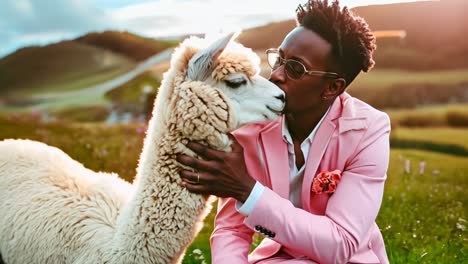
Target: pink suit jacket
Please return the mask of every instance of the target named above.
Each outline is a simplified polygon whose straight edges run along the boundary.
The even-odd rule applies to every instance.
[[[245,160],[249,174],[266,187],[256,206],[247,218],[235,209],[235,200],[231,198],[220,199],[213,233],[211,237],[212,263],[254,263],[284,252],[299,258],[307,258],[319,263],[388,263],[383,239],[375,220],[381,204],[389,159],[389,142],[390,122],[388,116],[344,92],[337,98],[318,130],[312,143],[306,164],[302,189],[302,209],[294,207],[289,200],[289,168],[287,146],[282,137],[281,131],[282,127],[281,118],[273,122],[247,125],[235,131],[234,135],[244,148]],[[334,194],[316,194],[311,191],[313,179],[320,171],[342,170],[342,177]],[[247,257],[256,225],[275,234],[273,238],[264,238],[261,244]]]

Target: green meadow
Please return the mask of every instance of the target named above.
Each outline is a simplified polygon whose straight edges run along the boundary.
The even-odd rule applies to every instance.
[[[352,89],[360,89],[364,88],[371,89],[380,89],[396,85],[426,84],[441,85],[449,86],[468,82],[468,69],[432,70],[434,71],[412,71],[396,69],[385,69],[377,68],[372,70],[367,74],[360,74],[352,85]]]
[[[423,149],[423,145],[416,149],[405,149],[392,147],[390,164],[382,207],[377,219],[378,224],[382,231],[391,263],[463,263],[468,257],[466,230],[468,216],[466,208],[468,201],[465,191],[468,187],[468,156]],[[27,138],[41,141],[60,148],[72,157],[91,169],[99,171],[115,172],[128,181],[133,180],[144,136],[144,126],[140,124],[114,125],[107,125],[100,123],[75,123],[63,122],[41,123],[35,115],[11,114],[0,116],[0,139],[11,138]],[[392,132],[392,140],[407,140],[417,142],[431,142],[436,145],[455,145],[467,150],[468,128],[407,128],[399,127]],[[210,263],[209,237],[213,227],[215,208],[206,220],[204,228],[188,249],[183,263]],[[421,172],[421,161],[426,165]],[[260,238],[256,237],[255,242],[259,242]]]
[[[466,128],[435,127],[431,128],[411,128],[399,127],[392,132],[393,138],[398,139],[402,139],[415,142],[430,142],[436,145],[450,145],[459,147],[464,148],[468,151],[468,129]]]

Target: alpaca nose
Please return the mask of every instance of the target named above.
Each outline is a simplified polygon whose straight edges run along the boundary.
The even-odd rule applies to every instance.
[[[282,94],[275,96],[275,98],[281,100],[284,104],[285,100],[285,96],[282,92]]]

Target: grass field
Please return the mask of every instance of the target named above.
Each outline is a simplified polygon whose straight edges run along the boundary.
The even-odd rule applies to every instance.
[[[468,101],[468,94],[466,93],[468,86],[468,69],[458,69],[442,71],[412,71],[380,69],[376,69],[367,74],[361,74],[350,86],[347,90],[350,94],[366,102],[379,109],[392,109],[415,108],[423,106],[447,104],[466,104]]]
[[[428,151],[392,148],[391,159],[382,207],[377,220],[385,239],[387,250],[391,263],[465,263],[468,258],[466,231],[468,198],[465,193],[468,186],[468,158]],[[140,124],[109,126],[98,124],[75,124],[61,123],[43,124],[37,121],[34,116],[17,116],[0,117],[0,139],[9,138],[29,138],[42,141],[60,148],[87,167],[96,170],[117,172],[123,178],[130,181],[134,176],[143,138]],[[395,132],[397,137],[413,140],[431,141],[442,144],[448,143],[466,147],[468,140],[468,131],[448,128],[428,129],[416,129],[398,128]],[[205,227],[189,248],[183,263],[210,263],[209,236],[211,232],[214,214],[214,209],[205,222]],[[423,175],[419,171],[420,162],[425,162],[426,166]],[[410,172],[404,170],[408,159],[410,164]]]
[[[413,141],[418,141],[431,142],[437,144],[454,145],[462,147],[468,149],[468,128],[458,128],[438,127],[427,129],[429,128],[408,128],[400,127],[392,131],[393,137]]]
[[[410,109],[389,109],[385,111],[390,117],[392,121],[392,124],[398,124],[410,117],[426,119],[428,122],[428,126],[448,126],[447,114],[453,112],[461,113],[468,116],[468,104],[444,104],[442,105],[438,105],[426,106]]]
[[[21,100],[25,99],[38,100],[42,101],[42,99],[36,99],[47,93],[74,91],[83,91],[82,88],[94,86],[119,76],[127,72],[132,69],[133,65],[128,64],[124,66],[108,69],[92,73],[94,74],[84,74],[85,76],[78,77],[76,76],[71,77],[67,76],[63,78],[57,78],[52,82],[44,84],[44,86],[37,86],[30,89],[20,89],[15,95],[15,100]],[[0,110],[3,112],[27,112],[36,109],[54,110],[72,107],[87,106],[94,106],[92,105],[107,106],[110,102],[103,97],[98,91],[95,92],[81,93],[80,96],[71,96],[58,100],[47,100],[43,102],[29,105],[26,106],[22,104],[4,107],[0,106]]]
[[[41,86],[35,87],[33,90],[27,91],[20,95],[28,96],[31,95],[40,95],[46,93],[62,92],[78,90],[102,83],[109,80],[119,76],[129,71],[135,67],[135,65],[131,63],[120,65],[120,66],[102,70],[92,73],[93,74],[76,72],[73,76],[66,76],[66,78],[56,78],[53,83],[48,83]]]
[[[465,191],[468,186],[468,158],[456,157],[449,155],[424,151],[392,149],[390,165],[383,203],[377,221],[382,231],[391,263],[462,263],[468,259],[467,242],[466,238],[467,214],[466,208],[468,201]],[[420,174],[419,169],[420,162],[426,162],[425,174]],[[404,171],[406,160],[410,160],[410,173]]]
[[[374,90],[388,87],[390,85],[399,85],[403,84],[407,85],[416,84],[428,84],[448,86],[468,82],[468,69],[447,70],[431,71],[412,71],[402,70],[380,69],[373,69],[367,74],[363,74],[359,75],[350,88],[351,90],[356,89],[363,89],[365,88]]]

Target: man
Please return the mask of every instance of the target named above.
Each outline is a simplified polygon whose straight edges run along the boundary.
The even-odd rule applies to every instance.
[[[180,162],[193,168],[198,172],[182,171],[182,185],[192,192],[215,195],[221,197],[211,241],[213,263],[388,263],[382,236],[375,222],[381,204],[389,157],[389,139],[390,123],[387,115],[352,97],[344,91],[360,72],[370,70],[374,63],[372,56],[375,46],[375,39],[364,20],[351,14],[346,7],[341,9],[337,0],[329,6],[328,1],[312,0],[297,9],[298,26],[288,34],[278,49],[267,51],[269,63],[273,68],[270,79],[286,93],[286,104],[283,116],[274,122],[247,125],[234,132],[232,153],[219,152],[195,143],[189,143],[189,147],[206,160],[199,160],[184,156],[177,157]],[[265,238],[259,246],[248,256],[254,231],[263,234]]]

